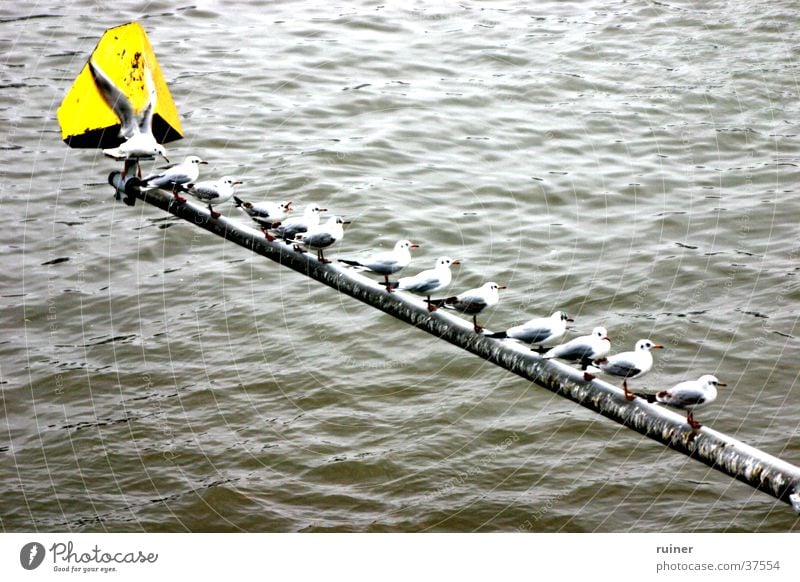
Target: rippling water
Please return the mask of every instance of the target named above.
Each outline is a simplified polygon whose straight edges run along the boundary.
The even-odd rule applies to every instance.
[[[509,286],[500,304],[482,319],[495,330],[563,308],[576,318],[574,334],[605,324],[620,352],[647,336],[667,346],[642,384],[657,388],[712,372],[729,384],[715,405],[697,414],[708,425],[791,462],[800,463],[798,376],[798,215],[800,12],[794,2],[639,2],[415,4],[412,9],[374,3],[335,6],[292,3],[256,9],[247,3],[116,2],[117,14],[92,1],[0,8],[0,170],[4,213],[1,366],[3,409],[0,524],[5,531],[798,531],[800,523],[789,507],[404,324],[143,204],[129,208],[114,201],[105,177],[117,165],[92,150],[72,150],[61,142],[54,111],[105,29],[136,19],[146,28],[181,114],[186,138],[167,146],[174,159],[195,152],[209,160],[206,176],[237,175],[243,198],[317,202],[354,220],[337,255],[357,258],[406,236],[422,244],[409,271],[429,267],[440,253],[463,259],[453,291],[496,279]]]

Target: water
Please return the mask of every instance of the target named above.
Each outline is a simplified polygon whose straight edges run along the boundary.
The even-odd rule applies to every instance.
[[[296,3],[257,9],[246,3],[116,3],[116,14],[91,1],[55,5],[5,6],[0,15],[2,209],[9,219],[2,233],[2,379],[3,411],[0,525],[4,531],[799,531],[800,523],[789,507],[400,322],[141,203],[129,208],[114,201],[105,177],[117,165],[92,150],[72,150],[61,142],[54,111],[105,29],[136,19],[146,28],[181,114],[187,138],[167,145],[172,158],[198,153],[210,161],[205,176],[236,175],[244,198],[317,202],[354,220],[337,255],[357,258],[406,236],[422,244],[409,271],[428,268],[441,253],[463,260],[451,289],[460,290],[492,279],[508,285],[500,304],[480,321],[495,330],[562,308],[576,318],[574,334],[605,324],[619,352],[646,336],[667,346],[640,385],[663,387],[710,372],[729,383],[714,406],[697,413],[702,422],[791,462],[800,463],[798,376],[798,135],[798,8],[791,2],[642,3],[424,4],[403,8],[373,2],[336,6]]]

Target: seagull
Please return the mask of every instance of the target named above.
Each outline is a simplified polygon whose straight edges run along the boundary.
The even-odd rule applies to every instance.
[[[386,286],[388,291],[395,289],[406,290],[416,294],[426,296],[428,310],[432,312],[438,309],[431,302],[430,295],[448,286],[452,279],[452,274],[450,270],[451,265],[461,264],[459,260],[450,258],[446,256],[442,256],[437,259],[433,269],[423,271],[413,276],[403,277],[394,282],[382,283]]]
[[[389,285],[389,275],[397,272],[409,265],[411,258],[410,248],[419,248],[419,245],[405,239],[397,242],[394,246],[393,250],[374,254],[362,263],[353,260],[339,259],[339,261],[354,267],[362,267],[378,274],[384,275],[387,291],[391,292],[391,288]]]
[[[549,317],[532,319],[525,323],[494,334],[491,334],[487,337],[498,339],[512,338],[541,348],[546,346],[550,346],[557,340],[563,336],[566,330],[566,323],[575,321],[568,314],[562,311],[556,311]]]
[[[228,200],[233,196],[236,185],[243,183],[229,176],[225,176],[216,181],[203,181],[182,189],[191,195],[207,203],[212,218],[217,219],[222,215],[212,209],[212,203],[218,205]]]
[[[337,244],[343,237],[344,232],[342,225],[349,223],[337,216],[332,216],[326,223],[309,228],[307,232],[296,235],[296,241],[301,244],[310,249],[317,250],[317,256],[319,261],[324,264],[332,262],[324,258],[323,250]],[[301,250],[296,247],[296,250]]]
[[[479,334],[483,328],[477,324],[477,315],[486,308],[496,305],[499,301],[499,297],[498,290],[507,288],[504,285],[493,282],[486,282],[480,288],[471,289],[456,296],[431,301],[432,304],[438,307],[444,306],[473,316],[474,331]]]
[[[145,85],[148,93],[148,99],[141,112],[137,114],[127,95],[117,87],[114,83],[96,63],[90,60],[88,66],[99,92],[106,103],[117,116],[120,121],[120,137],[125,138],[124,142],[117,147],[103,150],[104,155],[119,160],[136,159],[139,176],[141,178],[141,169],[139,165],[139,158],[155,156],[161,156],[169,163],[164,146],[158,143],[152,134],[152,119],[157,100],[157,93],[150,69],[143,63]]]
[[[158,174],[151,175],[142,181],[142,187],[156,187],[164,189],[172,189],[173,194],[178,202],[183,203],[187,201],[177,193],[181,186],[188,188],[196,181],[199,176],[199,165],[208,163],[196,156],[191,155],[186,157],[182,163],[173,166]]]
[[[659,392],[654,397],[655,401],[680,409],[688,410],[687,422],[694,430],[703,426],[693,418],[693,409],[705,406],[713,402],[717,397],[717,387],[724,387],[728,385],[721,382],[714,376],[706,374],[696,380],[684,381],[667,390]]]
[[[275,230],[276,234],[281,237],[288,243],[294,241],[297,234],[306,232],[311,228],[318,226],[320,221],[320,214],[328,209],[318,207],[318,204],[310,204],[305,207],[303,216],[290,218],[281,223]],[[267,239],[271,238],[268,234]]]
[[[544,354],[545,359],[557,358],[569,361],[580,362],[582,370],[585,370],[592,361],[607,356],[610,350],[610,339],[607,335],[607,331],[605,327],[596,327],[590,335],[581,336],[554,347]]]
[[[599,359],[594,361],[593,371],[600,371],[606,374],[624,378],[623,383],[624,394],[627,400],[634,400],[636,396],[628,391],[627,380],[642,376],[650,370],[653,364],[652,349],[660,349],[664,346],[655,343],[648,339],[641,339],[636,343],[634,351],[621,353]],[[595,378],[593,374],[585,372],[584,376],[587,381]]]
[[[258,224],[268,240],[274,240],[267,229],[276,227],[284,220],[292,209],[290,200],[284,201],[277,203],[268,201],[255,203],[246,202],[234,195],[233,198],[237,208],[248,215],[254,221]]]

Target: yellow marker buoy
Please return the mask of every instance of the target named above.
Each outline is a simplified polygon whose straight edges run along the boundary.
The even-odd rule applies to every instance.
[[[157,95],[152,121],[152,134],[159,143],[166,143],[183,137],[178,113],[150,43],[144,30],[136,21],[106,31],[90,57],[128,98],[132,107],[139,113],[147,105],[149,96],[144,72],[145,66],[150,71]],[[104,99],[97,87],[87,62],[56,112],[62,132],[62,138],[71,148],[111,148],[119,146],[125,140],[120,135],[120,120]]]

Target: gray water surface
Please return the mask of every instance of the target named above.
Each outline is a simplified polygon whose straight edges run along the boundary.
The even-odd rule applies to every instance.
[[[794,2],[639,2],[362,4],[287,3],[256,8],[247,3],[116,2],[114,11],[88,1],[0,8],[0,174],[3,210],[0,363],[3,403],[0,443],[0,527],[5,531],[652,531],[799,531],[800,523],[788,506],[345,296],[141,203],[129,208],[115,201],[105,177],[119,165],[95,150],[73,150],[61,142],[55,111],[105,29],[137,19],[146,28],[181,115],[186,139],[166,145],[173,160],[194,153],[210,161],[203,176],[236,175],[242,198],[316,202],[353,221],[334,257],[361,258],[406,236],[422,245],[407,273],[430,267],[440,254],[462,259],[450,290],[459,291],[493,279],[508,285],[500,304],[480,318],[495,331],[562,308],[576,319],[571,335],[606,325],[618,352],[647,337],[665,345],[653,370],[634,385],[655,389],[712,372],[728,384],[714,405],[696,414],[707,425],[795,464],[800,463],[800,404],[797,365],[800,246],[798,236],[800,11]]]

